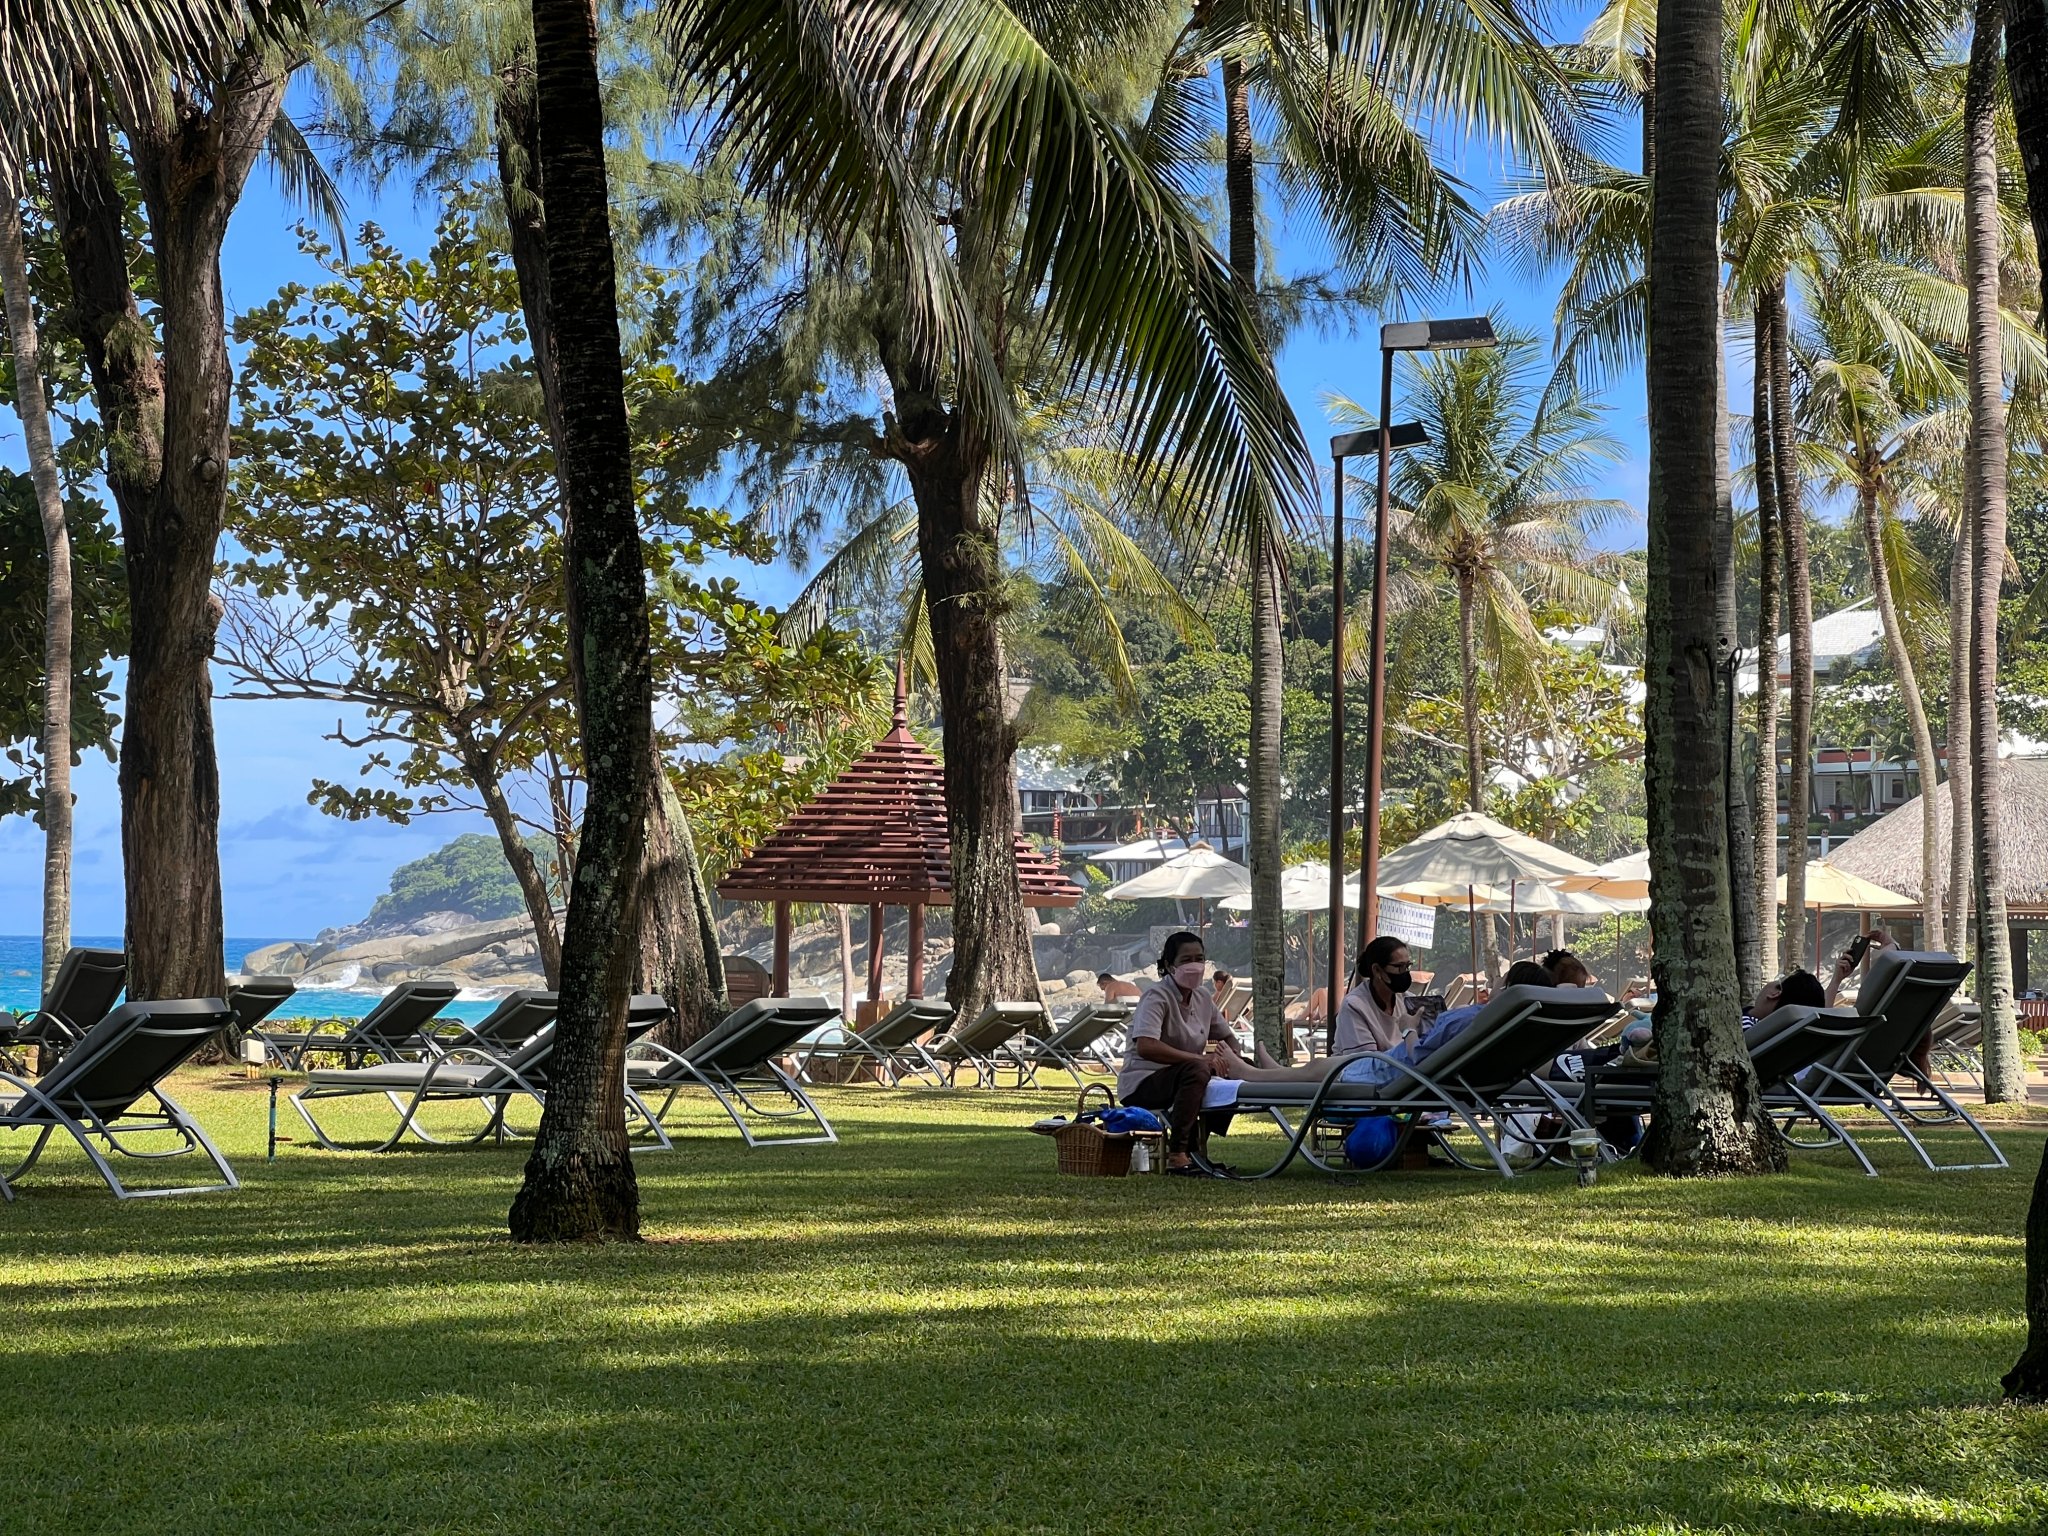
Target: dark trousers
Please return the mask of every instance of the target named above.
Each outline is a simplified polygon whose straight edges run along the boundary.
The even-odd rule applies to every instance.
[[[1139,1082],[1122,1100],[1127,1105],[1166,1113],[1169,1123],[1169,1152],[1187,1152],[1198,1122],[1211,1132],[1225,1134],[1233,1113],[1229,1109],[1203,1114],[1202,1106],[1207,1084],[1213,1074],[1205,1064],[1178,1062],[1159,1067]]]

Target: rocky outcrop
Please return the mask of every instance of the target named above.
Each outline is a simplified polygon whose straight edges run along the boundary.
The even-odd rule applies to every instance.
[[[331,930],[316,941],[275,944],[251,952],[243,962],[246,973],[289,976],[305,989],[378,989],[406,980],[440,979],[475,988],[545,987],[530,923],[523,918],[437,927],[433,931],[335,941],[351,931]]]

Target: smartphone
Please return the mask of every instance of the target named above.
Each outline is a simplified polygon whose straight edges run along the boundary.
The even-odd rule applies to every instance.
[[[1434,1022],[1445,1009],[1446,999],[1443,994],[1430,993],[1421,996],[1415,1000],[1412,1011],[1424,1027]]]
[[[1873,941],[1873,934],[1860,934],[1851,940],[1846,952],[1846,957],[1852,965],[1860,962]]]

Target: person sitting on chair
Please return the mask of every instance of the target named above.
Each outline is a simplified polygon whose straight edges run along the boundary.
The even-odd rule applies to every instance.
[[[1108,971],[1097,974],[1097,982],[1105,1002],[1134,1001],[1142,997],[1142,989],[1133,983],[1117,977]]]
[[[1194,1175],[1206,1172],[1191,1154],[1201,1149],[1209,1133],[1225,1130],[1231,1116],[1227,1109],[1203,1113],[1211,1079],[1249,1071],[1238,1054],[1234,1034],[1217,1007],[1215,993],[1203,983],[1207,956],[1200,936],[1183,930],[1167,936],[1158,963],[1159,980],[1143,990],[1127,1030],[1127,1052],[1115,1088],[1120,1103],[1162,1113],[1168,1121],[1167,1172]],[[1206,1049],[1212,1041],[1218,1046],[1213,1057]]]
[[[1581,959],[1568,949],[1557,949],[1546,954],[1541,963],[1554,979],[1554,985],[1570,987],[1587,987],[1595,985],[1595,980]]]
[[[1382,934],[1363,947],[1354,966],[1353,983],[1340,1003],[1335,1023],[1333,1053],[1341,1055],[1371,1050],[1388,1051],[1419,1021],[1412,999],[1406,997],[1413,976],[1409,949],[1397,938]]]

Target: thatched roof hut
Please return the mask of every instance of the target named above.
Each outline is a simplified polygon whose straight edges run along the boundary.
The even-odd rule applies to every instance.
[[[2013,757],[2001,761],[2002,823],[2008,912],[2015,918],[2048,918],[2048,757]],[[1840,869],[1921,900],[1921,801],[1918,796],[1832,849],[1826,860]],[[1945,781],[1932,791],[1938,813],[1941,868],[1946,872],[1949,846],[1949,785]]]

